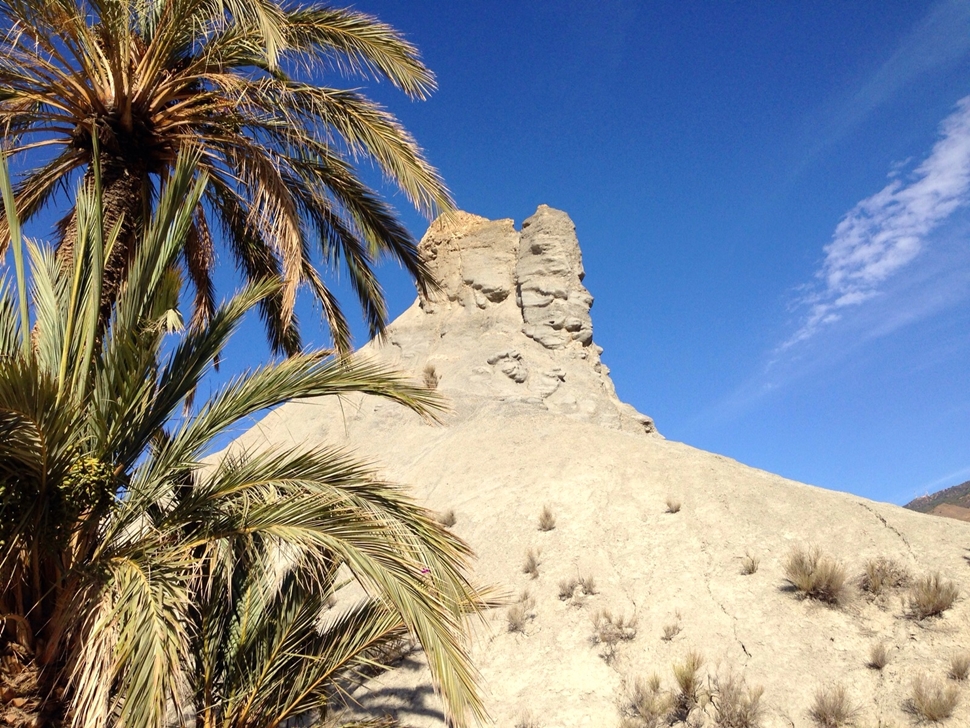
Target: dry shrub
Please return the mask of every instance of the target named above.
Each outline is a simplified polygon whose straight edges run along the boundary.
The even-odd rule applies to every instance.
[[[577,603],[582,604],[582,597],[591,596],[597,593],[595,589],[595,581],[592,575],[585,575],[578,578],[572,578],[560,581],[558,587],[559,588],[558,595],[560,600],[567,601],[573,600]]]
[[[760,702],[764,692],[763,686],[748,687],[743,678],[739,678],[729,674],[726,678],[716,678],[711,681],[710,699],[714,709],[714,721],[716,728],[758,728],[764,712]]]
[[[526,711],[521,714],[515,725],[515,728],[540,728],[540,724],[538,721],[530,711]]]
[[[682,630],[681,626],[677,623],[670,623],[672,624],[665,625],[663,629],[663,635],[661,639],[664,641],[670,641],[679,634]]]
[[[948,672],[948,677],[957,681],[965,681],[970,673],[970,652],[962,652],[951,657],[950,666]]]
[[[674,664],[673,671],[679,690],[675,697],[676,708],[675,712],[678,719],[685,720],[693,708],[697,705],[700,696],[701,682],[700,671],[704,663],[704,659],[698,652],[691,650],[687,654],[683,662]]]
[[[881,642],[876,644],[871,648],[870,653],[869,660],[867,664],[870,668],[877,670],[881,670],[889,663],[889,652],[886,644]]]
[[[539,574],[538,568],[541,563],[539,559],[540,554],[541,553],[531,548],[527,553],[526,560],[522,566],[523,573],[529,574],[532,579],[538,578]]]
[[[548,506],[544,506],[538,521],[538,531],[548,532],[556,528],[556,517]]]
[[[817,548],[806,550],[798,547],[790,553],[784,566],[786,579],[802,594],[806,597],[830,604],[837,605],[844,603],[848,595],[846,569],[839,563],[828,557],[822,556]]]
[[[879,596],[888,590],[897,589],[907,586],[911,580],[911,573],[893,559],[884,557],[867,560],[864,572],[860,580],[860,588],[865,592],[875,597]]]
[[[440,524],[448,528],[449,528],[455,525],[457,521],[455,510],[451,509],[445,512],[435,515],[435,520]]]
[[[914,681],[911,696],[907,705],[908,710],[923,721],[937,722],[950,718],[959,702],[959,693],[956,687],[952,685],[945,685],[921,675]]]
[[[667,509],[666,512],[672,514],[678,513],[681,508],[681,503],[679,500],[672,497],[667,497],[666,502]]]
[[[842,684],[819,688],[815,694],[812,706],[809,712],[810,716],[817,725],[823,728],[839,728],[850,723],[859,712],[858,708],[852,704],[846,689]]]
[[[603,609],[593,617],[594,630],[592,642],[604,645],[606,649],[602,656],[610,662],[615,654],[616,647],[620,642],[633,640],[636,636],[636,618],[632,614],[628,619],[619,614],[614,616],[610,610]]]
[[[639,679],[635,682],[626,711],[629,717],[624,721],[624,725],[630,728],[657,728],[668,724],[674,707],[674,700],[672,695],[668,692],[661,690],[661,680],[655,673],[647,682]]]
[[[760,558],[747,554],[742,558],[741,573],[743,575],[752,575],[758,571],[760,563]]]
[[[921,578],[916,581],[911,588],[908,604],[909,612],[913,618],[920,620],[941,614],[952,606],[959,594],[957,586],[952,582],[943,578],[941,574],[937,572]]]
[[[508,631],[512,633],[524,633],[528,621],[534,618],[534,612],[535,600],[526,589],[520,596],[518,602],[512,605],[507,612],[507,619]]]
[[[436,389],[440,381],[434,365],[428,362],[423,369],[423,380],[426,388],[430,390]]]

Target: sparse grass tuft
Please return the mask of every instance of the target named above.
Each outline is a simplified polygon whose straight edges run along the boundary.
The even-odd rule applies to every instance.
[[[941,614],[952,606],[959,594],[957,586],[952,582],[943,578],[941,574],[937,572],[921,578],[916,581],[911,588],[908,604],[910,615],[915,619],[920,620]]]
[[[668,725],[670,714],[674,707],[674,700],[670,693],[661,690],[661,680],[655,673],[647,682],[639,679],[635,682],[626,711],[630,717],[623,723],[631,728],[658,728],[664,725]]]
[[[888,590],[897,589],[907,586],[911,580],[911,574],[903,567],[894,560],[886,557],[880,557],[866,561],[865,570],[860,580],[860,589],[876,598]]]
[[[870,653],[869,660],[867,664],[870,668],[877,670],[881,670],[889,663],[889,652],[885,643],[880,642],[872,646]]]
[[[432,390],[436,389],[440,381],[434,365],[428,362],[423,369],[423,381],[427,389]]]
[[[676,708],[676,717],[681,720],[685,720],[691,711],[698,703],[702,681],[699,673],[704,663],[704,659],[698,652],[691,650],[687,654],[683,662],[674,664],[672,669],[680,692],[675,696]]]
[[[911,696],[906,707],[912,714],[925,721],[937,722],[950,718],[959,702],[959,691],[955,686],[942,684],[921,675],[914,681]]]
[[[618,615],[613,615],[611,611],[605,609],[598,612],[593,618],[594,632],[592,642],[605,645],[606,650],[602,656],[609,662],[614,656],[617,645],[623,641],[632,641],[636,636],[636,618],[632,615],[628,618]]]
[[[709,692],[711,703],[714,708],[714,723],[717,728],[758,728],[763,712],[761,701],[764,691],[761,686],[749,688],[743,679],[730,675],[725,678],[713,678]]]
[[[584,575],[577,578],[572,578],[560,581],[558,595],[560,600],[565,601],[569,601],[574,600],[578,603],[582,603],[581,597],[596,595],[594,578],[590,575]]]
[[[677,623],[670,623],[672,624],[665,625],[663,629],[663,635],[661,639],[668,642],[678,635],[682,630],[681,626]]]
[[[746,553],[742,560],[741,571],[741,575],[751,575],[757,572],[759,568],[760,562],[759,558]]]
[[[846,571],[841,564],[828,557],[822,556],[817,548],[807,550],[798,547],[790,553],[784,566],[786,578],[800,593],[809,598],[835,605],[843,604],[848,595]]]
[[[535,605],[535,600],[530,594],[528,590],[524,590],[520,596],[518,601],[510,607],[507,613],[507,621],[508,631],[512,633],[524,633],[528,621],[534,617],[533,609]]]
[[[850,723],[858,713],[858,708],[853,705],[844,686],[840,685],[835,685],[821,688],[816,691],[812,706],[809,712],[810,716],[816,724],[822,728],[840,728]]]
[[[970,653],[966,652],[962,652],[951,657],[948,673],[948,678],[958,681],[965,681],[970,673]]]
[[[449,528],[455,525],[457,521],[455,510],[451,509],[445,512],[435,515],[435,520],[440,524],[448,528]]]
[[[591,574],[580,575],[578,582],[579,585],[582,589],[585,595],[590,596],[597,594],[595,580]]]
[[[556,519],[554,514],[548,506],[544,506],[538,521],[538,531],[548,532],[556,528]]]
[[[675,514],[679,512],[681,508],[681,503],[678,499],[668,496],[666,500],[666,505],[667,507],[666,512],[671,514]]]
[[[574,578],[559,581],[558,595],[560,600],[565,601],[571,600],[574,597],[576,588],[579,586],[578,580]]]
[[[530,711],[526,711],[521,714],[515,725],[515,728],[540,728],[540,724],[538,721]]]
[[[522,569],[524,573],[528,574],[533,580],[539,577],[540,554],[541,553],[531,548],[527,553],[526,560],[523,565]]]

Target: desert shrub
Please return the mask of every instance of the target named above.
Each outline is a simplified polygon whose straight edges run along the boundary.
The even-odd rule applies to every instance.
[[[700,675],[700,671],[704,663],[704,659],[698,652],[691,650],[686,655],[684,661],[673,665],[673,672],[679,691],[675,696],[675,714],[678,719],[685,720],[691,711],[698,703],[702,683]]]
[[[959,693],[956,687],[952,685],[945,685],[921,675],[914,681],[910,698],[907,705],[908,710],[914,715],[924,721],[938,722],[950,718],[959,702]]]
[[[672,497],[667,497],[666,502],[667,509],[666,510],[667,513],[674,514],[679,512],[681,508],[681,503],[679,500]]]
[[[909,572],[894,560],[886,557],[879,557],[866,562],[864,572],[860,580],[860,588],[865,592],[874,596],[879,596],[888,590],[901,588],[907,586],[911,580],[911,576]]]
[[[848,724],[855,718],[859,711],[849,698],[846,688],[842,685],[833,685],[825,687],[821,687],[816,691],[809,714],[813,721],[822,728],[839,728]]]
[[[750,575],[755,573],[759,570],[760,560],[758,557],[747,554],[742,558],[741,573],[743,575]]]
[[[664,626],[662,638],[663,641],[670,641],[680,633],[682,629],[679,623],[671,623]]]
[[[440,380],[434,365],[428,362],[423,369],[423,381],[427,389],[432,390],[436,389]]]
[[[457,521],[456,515],[454,509],[449,509],[448,511],[440,513],[435,516],[435,520],[442,525],[449,528],[455,525]]]
[[[548,506],[544,506],[538,521],[538,530],[545,532],[555,529],[556,525],[556,519],[554,514]]]
[[[966,652],[955,654],[951,659],[948,674],[951,679],[958,681],[965,681],[970,673],[970,653]]]
[[[632,615],[628,618],[618,615],[613,615],[611,611],[605,609],[598,612],[593,619],[594,632],[592,639],[594,643],[601,644],[606,647],[603,657],[608,661],[612,660],[617,646],[620,642],[633,640],[636,636],[636,618]]]
[[[960,592],[954,583],[943,578],[941,574],[937,572],[918,579],[911,587],[908,604],[910,615],[917,620],[939,615],[950,608]]]
[[[834,605],[838,605],[844,602],[848,596],[846,571],[841,564],[828,557],[822,556],[817,548],[809,549],[797,548],[790,553],[784,565],[786,579],[791,583],[793,587],[806,597]]]
[[[597,593],[595,587],[595,581],[592,575],[585,575],[577,578],[564,579],[559,582],[558,589],[559,587],[558,595],[560,600],[567,601],[574,600],[578,603],[581,603],[581,597],[591,596]]]
[[[634,684],[626,710],[627,718],[623,724],[629,728],[658,728],[668,723],[674,708],[674,699],[670,693],[662,690],[659,676],[655,674],[646,682],[638,678]]]
[[[757,728],[763,715],[761,700],[764,691],[762,687],[749,687],[743,679],[730,675],[724,678],[713,678],[709,691],[711,704],[714,709],[714,723],[717,728]]]
[[[535,604],[535,600],[530,594],[528,590],[524,590],[519,597],[518,601],[510,607],[507,613],[507,621],[508,631],[512,633],[524,633],[527,623],[535,616],[533,611]]]
[[[526,711],[521,714],[515,725],[515,728],[540,728],[540,724],[538,721],[530,711]]]
[[[539,556],[539,552],[531,548],[527,553],[526,559],[522,567],[523,573],[529,574],[532,579],[538,578],[539,574],[538,568],[540,564]]]
[[[889,663],[889,652],[887,646],[882,641],[872,646],[870,651],[869,660],[867,664],[870,668],[877,670],[881,670]]]

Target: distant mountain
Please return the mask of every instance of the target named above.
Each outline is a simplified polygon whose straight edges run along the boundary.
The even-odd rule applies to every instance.
[[[906,508],[920,512],[948,517],[966,521],[970,521],[970,480],[961,484],[931,494],[918,497],[904,506]]]

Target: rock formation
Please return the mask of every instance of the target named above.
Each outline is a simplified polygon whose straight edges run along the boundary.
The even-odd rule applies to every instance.
[[[583,285],[583,265],[573,225],[566,214],[543,206],[521,226],[460,213],[434,222],[419,247],[442,286],[434,296],[418,301],[389,327],[385,340],[368,344],[360,352],[432,381],[453,407],[442,425],[431,425],[390,402],[360,396],[289,404],[263,418],[236,446],[257,447],[264,443],[345,443],[378,464],[388,478],[407,484],[430,509],[455,512],[454,530],[476,549],[476,579],[506,589],[511,605],[490,612],[473,648],[494,726],[617,727],[625,715],[636,723],[630,706],[637,682],[657,673],[663,692],[677,689],[671,667],[695,649],[705,658],[698,676],[706,690],[730,676],[764,687],[762,727],[814,727],[810,711],[817,691],[844,684],[861,726],[902,725],[912,722],[912,682],[922,674],[955,688],[963,698],[949,725],[970,725],[970,688],[946,677],[951,656],[970,647],[970,525],[804,485],[659,437],[650,418],[619,401],[593,338],[590,295]],[[855,586],[868,561],[886,557],[916,576],[938,571],[964,594],[943,616],[917,620],[908,614],[906,588],[886,587],[878,597]],[[408,726],[442,726],[419,656],[411,655],[402,667],[376,679],[361,710],[396,715]],[[814,545],[844,565],[851,580],[848,601],[837,607],[800,596],[785,578],[785,561],[792,550]],[[883,643],[889,661],[880,671],[869,666],[870,651]],[[714,725],[715,705],[693,710],[693,724]],[[539,529],[542,509],[548,509],[555,527]],[[530,552],[535,569],[523,570]]]

